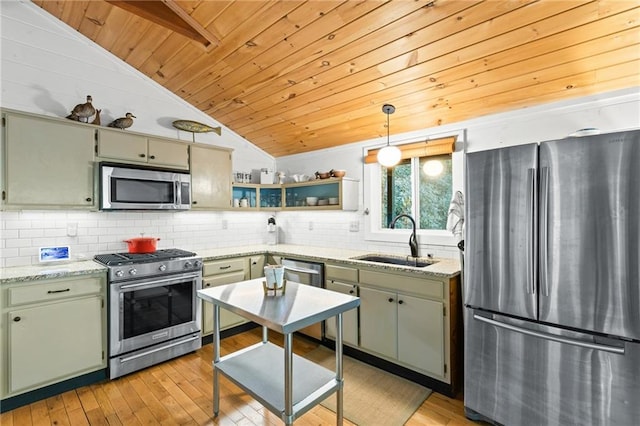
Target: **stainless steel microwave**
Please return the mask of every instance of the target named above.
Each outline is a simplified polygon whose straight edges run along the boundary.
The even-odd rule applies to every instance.
[[[190,209],[191,203],[190,191],[191,183],[190,173],[183,171],[153,168],[139,166],[109,163],[99,163],[100,205],[100,210],[185,210]]]

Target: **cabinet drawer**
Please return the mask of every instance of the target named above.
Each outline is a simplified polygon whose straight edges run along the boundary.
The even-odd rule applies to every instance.
[[[391,290],[412,293],[433,298],[444,299],[444,284],[440,281],[430,279],[421,277],[412,277],[364,270],[360,270],[360,284],[369,284]]]
[[[203,277],[203,288],[214,287],[222,285],[236,283],[246,280],[244,271],[236,271],[229,273],[221,274]]]
[[[97,294],[101,293],[103,279],[99,277],[88,277],[69,280],[49,281],[45,283],[29,284],[8,289],[8,305],[12,306],[51,300],[55,300],[93,294]]]
[[[358,269],[356,268],[347,267],[332,265],[325,265],[325,273],[327,279],[334,279],[342,281],[347,281],[358,282]]]
[[[209,262],[205,262],[203,268],[203,276],[213,275],[217,274],[221,274],[245,269],[246,259],[242,258],[238,259],[230,259],[218,261]]]

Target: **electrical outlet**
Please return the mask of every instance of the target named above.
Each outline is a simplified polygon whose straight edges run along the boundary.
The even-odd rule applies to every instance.
[[[311,220],[308,225],[308,229],[311,230],[313,230],[313,223]]]
[[[352,221],[350,222],[349,231],[352,232],[359,232],[359,222],[357,221]]]
[[[225,219],[224,218],[221,222],[222,229],[228,229],[228,221]]]
[[[78,223],[76,222],[71,222],[67,224],[67,236],[71,237],[75,237],[77,236],[78,228]]]

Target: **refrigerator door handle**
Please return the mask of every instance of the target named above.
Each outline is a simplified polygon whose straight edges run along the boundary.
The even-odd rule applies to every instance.
[[[537,207],[536,184],[536,169],[528,168],[527,182],[529,194],[527,198],[527,219],[528,223],[526,239],[527,255],[526,257],[527,261],[526,267],[527,281],[527,293],[531,294],[535,294],[535,284],[537,280],[537,271],[534,266],[537,262],[537,249],[535,236],[537,233],[537,223],[535,213]]]
[[[548,277],[548,220],[549,198],[549,167],[542,167],[540,177],[540,223],[539,227],[540,231],[540,269],[539,273],[541,289],[542,296],[549,296]]]
[[[623,355],[625,354],[625,348],[581,341],[548,333],[531,330],[508,324],[478,315],[474,313],[473,318],[477,320],[491,325],[527,335],[543,339],[576,346],[584,348],[599,350],[613,353]]]

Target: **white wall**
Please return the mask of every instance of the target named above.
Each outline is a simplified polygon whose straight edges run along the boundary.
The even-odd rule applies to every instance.
[[[1,0],[0,8],[1,58],[0,57],[1,107],[60,117],[90,94],[96,107],[103,109],[103,124],[129,111],[138,116],[131,130],[190,141],[193,135],[173,129],[171,122],[176,119],[189,119],[215,126],[220,124],[184,102],[30,2]],[[269,212],[231,212],[131,213],[52,211],[25,211],[21,212],[1,212],[0,267],[37,264],[37,248],[46,245],[70,245],[75,258],[91,258],[94,254],[126,250],[123,240],[141,234],[160,237],[159,248],[177,247],[192,250],[266,242],[266,224]],[[363,153],[366,148],[385,144],[385,139],[369,140],[337,148],[281,158],[275,159],[223,126],[222,137],[212,133],[196,135],[196,141],[234,148],[234,170],[245,171],[266,167],[284,171],[288,174],[345,169],[348,177],[360,179],[360,209],[355,212],[278,212],[275,217],[281,229],[281,243],[330,246],[407,254],[407,243],[387,243],[365,239],[364,191],[369,189],[364,183]],[[495,115],[391,137],[393,143],[421,136],[435,136],[461,130],[466,134],[466,150],[480,150],[500,146],[560,138],[577,129],[596,126],[604,132],[640,127],[640,98],[636,89]],[[438,256],[457,257],[459,251],[451,244],[433,244],[421,240],[422,253],[432,253]],[[454,155],[454,184],[458,190],[462,188],[462,167],[464,144],[459,143],[459,152]],[[77,236],[67,236],[68,226],[78,228]],[[349,229],[354,222],[358,224],[356,233]]]

